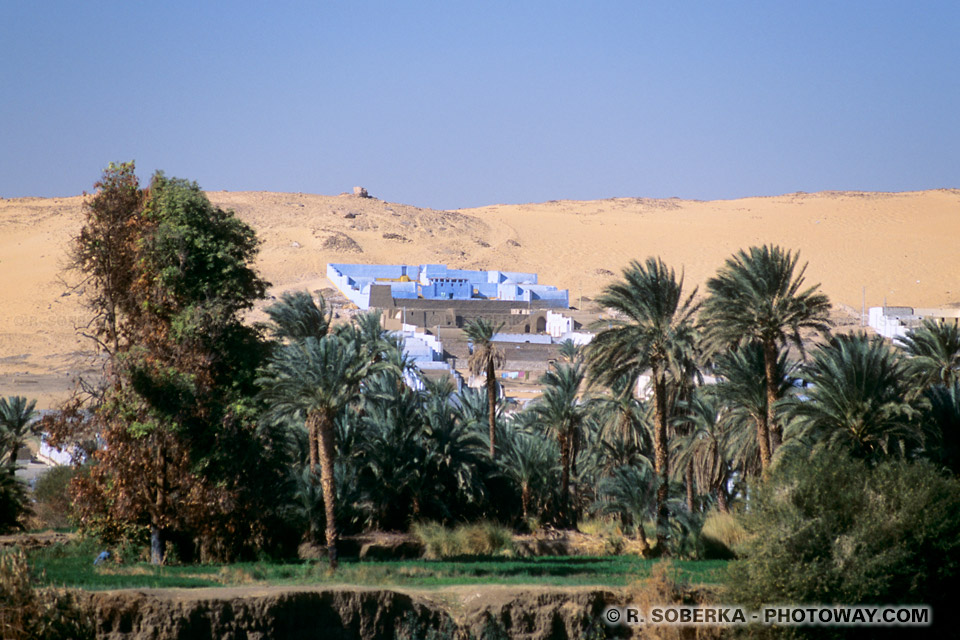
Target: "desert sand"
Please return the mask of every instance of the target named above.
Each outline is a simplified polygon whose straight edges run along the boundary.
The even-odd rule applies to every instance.
[[[683,273],[689,286],[701,286],[733,251],[756,244],[775,243],[800,252],[809,284],[819,283],[840,311],[859,313],[864,287],[867,305],[960,306],[960,189],[904,193],[823,192],[719,201],[658,200],[635,198],[493,206],[452,211],[430,210],[368,198],[268,192],[208,192],[213,204],[232,209],[255,228],[263,243],[257,267],[272,285],[271,294],[290,289],[321,290],[331,286],[324,276],[327,262],[442,263],[465,268],[490,268],[538,272],[540,282],[570,289],[571,304],[589,307],[591,299],[632,260],[657,255]],[[47,409],[66,396],[75,375],[96,369],[88,342],[75,331],[86,318],[81,295],[69,289],[78,276],[63,272],[67,245],[81,224],[83,197],[0,199],[0,396],[17,394],[39,399],[39,406]]]

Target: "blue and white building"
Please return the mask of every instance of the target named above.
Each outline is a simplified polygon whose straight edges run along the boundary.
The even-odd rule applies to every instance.
[[[409,299],[465,301],[475,300],[544,303],[546,307],[569,308],[569,292],[552,286],[538,284],[536,273],[513,272],[494,270],[487,271],[451,269],[444,265],[433,264],[415,265],[377,265],[332,263],[327,266],[327,277],[343,294],[361,309],[369,309],[371,287],[375,285],[388,285],[393,298],[398,300]]]

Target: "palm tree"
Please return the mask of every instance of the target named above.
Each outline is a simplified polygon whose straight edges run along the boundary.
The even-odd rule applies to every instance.
[[[495,369],[502,367],[505,362],[505,356],[502,350],[497,347],[492,340],[495,334],[502,330],[503,324],[495,325],[484,318],[478,318],[465,326],[464,330],[469,340],[473,343],[469,363],[470,372],[474,375],[486,374],[486,384],[490,441],[490,457],[495,458],[496,407],[497,394],[497,382],[495,376]]]
[[[31,423],[38,414],[35,410],[36,400],[28,401],[26,397],[12,396],[7,398],[0,398],[0,443],[4,443],[9,454],[7,464],[12,465],[16,464],[17,455],[27,435],[32,432]],[[0,450],[0,460],[3,460],[3,452]]]
[[[668,382],[680,370],[686,369],[697,341],[693,318],[697,308],[693,301],[696,290],[683,299],[683,276],[679,277],[658,258],[650,257],[644,265],[634,260],[623,272],[624,280],[607,285],[597,302],[603,307],[615,311],[618,317],[597,323],[594,327],[607,327],[598,333],[587,349],[591,380],[611,387],[625,376],[632,381],[631,389],[645,370],[650,369],[654,404],[654,467],[659,479],[657,491],[657,535],[659,550],[665,550],[668,513],[667,506],[669,486],[668,427]]]
[[[361,382],[370,370],[370,362],[358,353],[353,343],[342,339],[336,335],[327,335],[319,339],[312,337],[282,345],[274,351],[257,381],[261,388],[261,393],[274,415],[305,422],[310,440],[310,472],[315,473],[318,461],[320,463],[326,522],[326,541],[331,569],[337,566],[337,530],[335,518],[334,421],[338,414],[358,396]]]
[[[799,441],[819,447],[845,450],[857,457],[873,461],[889,456],[908,457],[922,442],[918,423],[919,405],[908,398],[907,373],[903,358],[879,336],[870,337],[862,333],[834,337],[829,343],[818,348],[806,370],[811,386],[804,391],[805,399],[796,399],[788,408],[787,413],[792,419],[787,432],[798,437]]]
[[[499,475],[513,482],[520,490],[522,517],[525,524],[532,515],[539,515],[548,495],[555,490],[557,479],[557,466],[558,450],[555,442],[536,432],[529,432],[521,428],[510,425],[505,431],[506,436],[501,444],[501,457],[497,462]]]
[[[320,338],[328,333],[330,325],[330,314],[323,296],[318,296],[316,302],[308,291],[284,292],[280,301],[268,307],[264,310],[272,321],[271,331],[278,340],[303,340],[309,337]]]
[[[707,281],[709,295],[704,304],[703,315],[707,341],[715,350],[753,340],[758,341],[763,350],[767,399],[767,423],[769,431],[769,447],[761,443],[761,463],[764,470],[769,467],[772,455],[782,440],[782,428],[776,420],[775,407],[779,385],[776,368],[781,349],[789,340],[803,353],[801,329],[810,329],[825,332],[832,326],[829,320],[830,302],[826,295],[817,292],[819,284],[803,289],[806,264],[795,273],[799,256],[772,244],[740,251],[726,261],[715,277]]]
[[[558,351],[561,358],[565,361],[571,363],[582,361],[583,357],[582,350],[580,346],[576,344],[570,339],[566,339],[560,343]]]
[[[434,454],[425,437],[420,395],[405,385],[397,388],[393,374],[381,373],[370,378],[363,393],[367,398],[362,419],[363,431],[358,460],[358,476],[364,489],[365,500],[373,525],[381,529],[392,529],[402,527],[408,517],[418,520],[427,517],[428,503],[441,493],[435,483],[436,479]]]
[[[575,525],[575,519],[570,512],[569,505],[571,468],[579,450],[582,437],[582,430],[589,417],[590,412],[587,404],[581,402],[579,397],[580,389],[586,374],[580,364],[552,363],[550,369],[541,377],[540,382],[544,387],[543,394],[531,408],[537,422],[547,431],[555,436],[559,447],[561,468],[560,507],[560,518],[564,525]]]
[[[911,358],[908,366],[916,377],[919,386],[924,388],[939,383],[949,387],[960,378],[960,325],[956,319],[951,322],[944,320],[924,319],[921,325],[899,340],[900,344]]]
[[[765,351],[758,341],[743,343],[733,349],[716,357],[714,365],[718,378],[715,390],[717,398],[729,408],[724,420],[732,434],[743,432],[743,437],[730,439],[738,442],[740,446],[759,451],[762,472],[762,460],[772,460],[769,432],[769,390],[766,380]],[[785,351],[778,355],[772,377],[776,382],[775,397],[778,403],[788,392],[794,380],[792,376],[796,366]],[[752,457],[748,452],[735,457],[746,460]],[[748,473],[753,470],[743,468]],[[749,430],[751,437],[746,437]]]
[[[484,495],[484,487],[480,470],[486,449],[482,431],[475,429],[473,424],[458,419],[458,413],[453,405],[454,384],[450,378],[443,378],[433,381],[424,377],[424,390],[421,395],[420,410],[423,416],[424,435],[436,466],[434,470],[438,480],[439,492],[444,498],[437,503],[446,510],[445,517],[451,517],[458,503],[448,504],[450,497],[458,497],[461,505],[479,503]]]
[[[676,468],[691,468],[694,481],[702,493],[714,493],[718,507],[722,512],[729,512],[726,484],[730,473],[730,465],[725,456],[726,433],[723,428],[724,410],[716,398],[716,394],[709,392],[700,387],[687,404],[685,414],[676,418],[689,426],[688,433],[673,443],[676,454]]]
[[[929,442],[924,444],[928,456],[952,470],[955,475],[960,473],[960,380],[954,380],[951,385],[937,384],[927,389],[924,394],[928,404],[924,407],[925,426],[929,432]]]
[[[610,385],[610,394],[599,395],[591,399],[591,407],[601,427],[601,435],[606,442],[615,439],[623,445],[644,455],[651,453],[653,449],[648,407],[634,395],[633,390],[636,380],[626,376]]]
[[[641,555],[645,557],[650,554],[650,548],[645,534],[644,521],[647,518],[656,493],[657,479],[649,464],[619,466],[600,481],[598,489],[600,495],[599,508],[604,512],[619,515],[625,528],[636,524],[636,536],[641,548]],[[665,547],[659,547],[661,552]]]

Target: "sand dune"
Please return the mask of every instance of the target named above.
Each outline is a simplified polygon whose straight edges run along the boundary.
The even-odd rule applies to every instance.
[[[776,243],[801,252],[801,261],[809,261],[808,282],[819,283],[834,302],[859,311],[864,286],[867,306],[884,303],[927,307],[960,305],[960,189],[905,193],[825,192],[711,202],[622,198],[586,202],[564,201],[517,205],[497,205],[468,210],[436,211],[358,197],[256,192],[209,192],[214,204],[232,209],[255,228],[264,243],[257,264],[275,292],[293,288],[321,289],[330,286],[324,277],[326,262],[444,263],[468,268],[499,268],[539,272],[541,282],[570,289],[574,305],[583,296],[586,305],[631,260],[657,255],[684,273],[690,286],[702,284],[733,251],[753,244]],[[19,394],[38,398],[45,407],[63,397],[72,376],[92,366],[87,343],[74,330],[85,321],[80,296],[69,293],[62,272],[66,245],[81,223],[82,197],[0,199],[0,395]]]

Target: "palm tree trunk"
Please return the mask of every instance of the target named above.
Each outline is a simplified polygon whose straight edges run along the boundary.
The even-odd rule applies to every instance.
[[[655,423],[654,443],[655,455],[655,470],[658,475],[657,502],[657,514],[656,519],[658,552],[666,556],[666,533],[668,525],[668,509],[667,505],[669,488],[669,463],[668,450],[666,396],[666,383],[657,367],[652,367],[654,386]]]
[[[335,518],[335,502],[336,496],[334,470],[333,466],[335,456],[333,423],[332,416],[321,413],[317,415],[317,424],[321,473],[321,484],[324,502],[326,525],[326,542],[328,557],[331,569],[336,569],[338,565],[337,548],[338,535]]]
[[[307,416],[306,423],[308,434],[308,443],[309,463],[311,476],[315,477],[319,457],[318,434],[318,415],[312,413]]]
[[[529,516],[529,509],[531,498],[529,483],[525,482],[522,484],[521,495],[522,515],[525,524],[528,520]]]
[[[760,456],[761,466],[761,475],[765,475],[771,463],[770,439],[769,437],[768,418],[767,414],[757,416],[757,439]]]
[[[693,464],[692,460],[688,462],[685,474],[686,496],[687,508],[692,514],[695,510],[695,502],[694,481]]]
[[[570,481],[571,451],[571,444],[569,434],[561,432],[560,441],[561,467],[561,490],[560,517],[562,526],[568,526],[569,485]]]
[[[649,557],[651,549],[646,538],[642,517],[638,522],[637,527],[637,539],[639,543],[641,551],[641,555],[644,557]]]
[[[775,414],[775,404],[778,399],[778,391],[780,382],[777,378],[776,370],[779,353],[774,342],[770,341],[763,344],[766,385],[767,407],[767,423],[769,430],[769,453],[771,457],[782,442],[782,431]]]
[[[493,361],[492,360],[487,363],[486,380],[488,407],[489,430],[490,446],[490,455],[491,459],[495,459],[495,441],[496,419],[496,398],[497,394],[495,374]]]
[[[729,507],[726,492],[723,486],[717,486],[715,491],[717,499],[717,505],[720,512],[725,513],[729,513]]]

